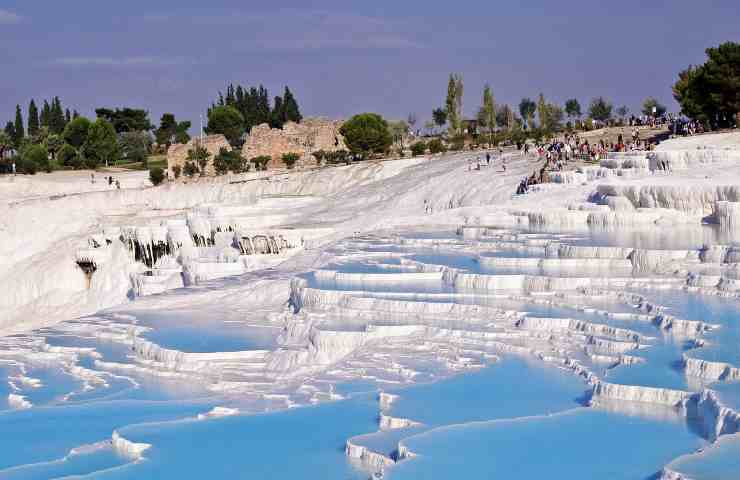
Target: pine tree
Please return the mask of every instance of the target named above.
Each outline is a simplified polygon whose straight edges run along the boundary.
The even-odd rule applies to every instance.
[[[13,140],[16,147],[20,146],[25,136],[24,125],[20,105],[16,105],[16,110],[14,128],[14,135]]]
[[[284,115],[285,121],[292,121],[298,123],[302,120],[302,116],[300,112],[299,107],[296,100],[292,93],[286,85],[282,101],[284,110]]]
[[[38,133],[39,129],[39,113],[35,101],[31,98],[28,109],[28,132],[29,136],[34,136]]]

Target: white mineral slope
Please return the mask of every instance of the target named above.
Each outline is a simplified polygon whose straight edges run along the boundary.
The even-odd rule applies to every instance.
[[[478,222],[490,218],[519,222],[507,212],[528,210],[546,221],[570,227],[571,223],[586,225],[595,212],[566,210],[567,205],[584,203],[593,191],[593,185],[543,185],[535,192],[518,197],[512,195],[518,180],[540,166],[536,161],[507,152],[505,172],[498,157],[492,166],[469,172],[469,161],[478,154],[464,153],[450,156],[364,163],[357,165],[275,175],[263,179],[245,178],[243,183],[230,184],[222,180],[188,185],[173,185],[156,188],[133,187],[121,190],[89,192],[79,177],[73,181],[78,187],[71,187],[64,181],[45,182],[38,190],[52,195],[57,183],[59,192],[79,192],[63,197],[41,196],[9,191],[3,197],[9,208],[0,221],[0,285],[4,290],[15,284],[25,285],[23,292],[0,298],[0,333],[28,329],[126,301],[129,296],[114,292],[93,304],[78,299],[85,296],[85,277],[73,273],[76,248],[109,221],[126,217],[128,223],[158,215],[167,217],[206,204],[252,204],[262,195],[319,195],[318,201],[286,203],[294,226],[331,226],[335,231],[326,241],[365,231],[411,225],[457,225]],[[728,184],[740,179],[740,167],[707,165],[700,173],[690,170],[649,179],[690,186],[705,177],[720,178]],[[730,194],[705,196],[700,192],[696,201],[692,195],[669,202],[673,206],[685,204],[710,212],[718,199],[731,198]],[[321,254],[314,251],[299,255],[290,265],[311,266]],[[610,178],[610,185],[637,186],[646,179]],[[558,207],[572,213],[551,215],[541,208],[544,204],[550,209]],[[58,300],[63,296],[70,298],[66,305]],[[278,218],[280,213],[271,208],[270,213]],[[64,293],[53,293],[64,284]],[[33,178],[23,177],[23,182],[34,182]],[[607,220],[616,225],[622,224],[617,220]]]

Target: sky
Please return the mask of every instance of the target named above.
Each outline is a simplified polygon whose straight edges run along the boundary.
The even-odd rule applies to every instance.
[[[728,40],[740,41],[740,9],[736,0],[567,1],[523,0],[516,2],[489,0],[448,1],[414,0],[337,1],[129,0],[122,2],[79,0],[0,0],[0,121],[12,120],[17,102],[26,110],[29,100],[60,96],[64,105],[94,117],[94,108],[127,106],[148,109],[155,124],[164,111],[197,125],[199,117],[230,82],[252,85],[264,84],[272,95],[280,94],[286,84],[294,92],[304,115],[343,118],[367,110],[392,118],[404,118],[413,111],[421,124],[431,117],[431,109],[443,105],[450,72],[461,73],[465,82],[464,112],[471,117],[480,106],[484,84],[491,83],[497,103],[517,105],[524,95],[535,99],[541,91],[548,100],[560,103],[575,97],[585,106],[592,97],[601,95],[636,112],[645,96],[653,96],[676,111],[670,88],[681,69],[704,62],[704,49]]]

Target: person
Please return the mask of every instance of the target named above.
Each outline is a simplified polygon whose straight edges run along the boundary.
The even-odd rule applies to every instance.
[[[490,162],[491,158],[490,152],[487,152],[486,155],[486,162],[487,166],[490,166]]]
[[[92,171],[90,174],[91,182],[91,184],[94,184],[95,182],[94,174]]]
[[[528,189],[527,180],[526,178],[521,180],[517,188],[516,195],[520,195],[528,193]]]
[[[115,183],[117,189],[120,189],[121,188],[120,181],[118,180],[116,180]]]
[[[109,186],[112,186],[113,182],[113,179],[111,174],[108,178],[108,182]]]

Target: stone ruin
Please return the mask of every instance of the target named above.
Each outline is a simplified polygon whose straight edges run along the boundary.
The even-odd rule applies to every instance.
[[[286,153],[298,153],[301,157],[296,166],[307,166],[316,164],[316,160],[311,154],[317,150],[332,151],[347,149],[343,137],[339,131],[343,122],[317,118],[307,118],[300,123],[288,122],[280,129],[270,128],[268,124],[263,124],[253,127],[242,148],[242,156],[248,160],[260,156],[269,156],[272,160],[267,164],[268,168],[281,168],[286,167],[281,157]]]
[[[202,143],[200,137],[196,137],[192,139],[186,144],[174,144],[169,147],[167,154],[167,164],[168,178],[174,178],[173,166],[179,165],[183,171],[187,159],[188,151],[194,148],[196,144],[201,144],[210,154],[205,170],[206,175],[211,176],[215,174],[213,162],[214,157],[218,154],[221,148],[225,148],[229,151],[233,150],[224,135],[219,134],[203,136]]]
[[[319,150],[330,151],[347,150],[343,137],[339,131],[343,122],[317,118],[307,118],[300,123],[288,122],[282,128],[272,129],[267,123],[253,127],[246,139],[242,149],[242,156],[248,161],[259,156],[270,156],[271,160],[267,165],[267,169],[284,168],[286,164],[281,160],[284,153],[296,153],[301,157],[296,166],[311,166],[317,163],[312,153]],[[172,144],[167,152],[168,176],[174,178],[173,166],[179,165],[183,171],[188,152],[201,142],[200,137],[196,137],[186,144]],[[202,144],[211,155],[205,169],[205,176],[211,176],[215,174],[213,159],[219,152],[220,148],[232,149],[226,138],[222,134],[203,136]]]

